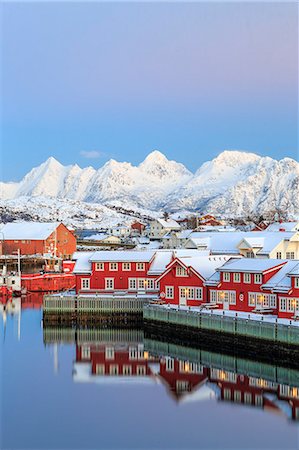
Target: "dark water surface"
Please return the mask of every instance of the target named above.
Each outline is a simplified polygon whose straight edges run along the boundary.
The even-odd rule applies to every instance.
[[[0,317],[1,355],[1,449],[67,449],[126,448],[241,449],[298,449],[299,389],[299,372],[294,370],[238,360],[207,352],[197,353],[186,347],[173,346],[144,337],[143,329],[127,330],[105,330],[88,328],[84,330],[61,329],[42,327],[42,311],[28,309],[14,315],[7,315],[5,324]]]

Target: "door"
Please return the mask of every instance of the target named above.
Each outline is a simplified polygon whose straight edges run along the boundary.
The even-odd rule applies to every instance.
[[[230,309],[229,306],[229,295],[226,291],[223,301],[223,308],[224,310],[228,310]]]
[[[187,305],[187,301],[186,296],[187,296],[187,292],[186,288],[180,287],[179,290],[179,302],[180,306],[185,306]]]

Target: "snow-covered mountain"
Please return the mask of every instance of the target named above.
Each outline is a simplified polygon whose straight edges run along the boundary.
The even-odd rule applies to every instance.
[[[160,151],[153,151],[138,167],[128,163],[111,160],[97,170],[91,167],[82,169],[77,165],[64,166],[52,157],[38,167],[33,169],[18,183],[0,183],[1,198],[6,204],[21,197],[32,198],[39,197],[120,206],[134,210],[141,208],[153,211],[162,209],[172,211],[183,209],[222,214],[233,216],[237,215],[262,214],[271,210],[280,209],[291,215],[299,215],[299,163],[287,157],[279,161],[251,153],[236,151],[224,151],[211,161],[205,163],[193,174],[183,165],[174,161],[169,161]]]

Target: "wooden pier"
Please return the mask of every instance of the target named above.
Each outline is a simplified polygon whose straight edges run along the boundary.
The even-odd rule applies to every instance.
[[[233,316],[222,312],[221,314],[210,311],[201,311],[189,309],[169,308],[163,306],[151,305],[144,305],[143,316],[144,320],[152,323],[153,327],[160,324],[166,325],[173,328],[173,330],[181,328],[186,330],[201,331],[207,331],[225,335],[248,338],[268,342],[295,346],[299,346],[299,324],[292,321],[284,324],[275,319],[261,318],[257,321],[257,317],[249,314],[245,317],[236,314]]]

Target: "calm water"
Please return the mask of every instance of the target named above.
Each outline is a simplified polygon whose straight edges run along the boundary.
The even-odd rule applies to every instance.
[[[170,345],[145,337],[142,329],[120,330],[98,329],[75,330],[42,327],[42,315],[39,309],[23,309],[21,314],[8,314],[5,321],[0,317],[1,329],[1,449],[57,449],[134,448],[269,449],[299,449],[298,421],[294,420],[299,411],[299,372],[279,367],[273,367],[192,349]]]

